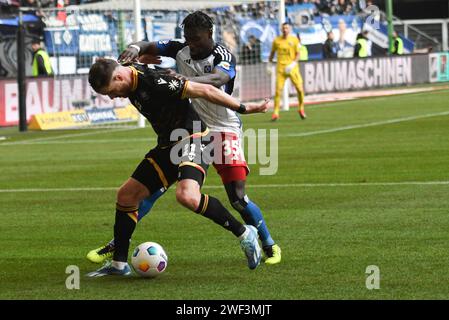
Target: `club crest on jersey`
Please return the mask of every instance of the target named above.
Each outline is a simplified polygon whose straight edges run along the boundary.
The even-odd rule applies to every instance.
[[[175,90],[179,87],[179,82],[176,80],[171,80],[168,85],[169,89],[174,91]]]
[[[163,78],[159,78],[157,81],[157,84],[162,85],[163,84],[167,84],[167,83]]]
[[[204,73],[211,73],[212,69],[211,65],[205,65],[204,68]]]
[[[230,63],[226,61],[223,61],[219,63],[218,66],[219,66],[227,70],[230,70]]]

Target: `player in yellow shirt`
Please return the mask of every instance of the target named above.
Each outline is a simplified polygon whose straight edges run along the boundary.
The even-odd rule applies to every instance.
[[[275,121],[279,119],[280,102],[281,96],[286,79],[289,77],[297,90],[299,107],[298,111],[301,118],[305,120],[306,116],[304,109],[304,98],[303,81],[299,69],[298,61],[300,60],[300,43],[297,37],[290,34],[291,28],[289,23],[284,23],[282,26],[282,35],[275,38],[273,42],[271,52],[268,60],[272,63],[275,52],[277,56],[276,77],[276,89],[274,103],[274,111],[272,117],[272,121]]]

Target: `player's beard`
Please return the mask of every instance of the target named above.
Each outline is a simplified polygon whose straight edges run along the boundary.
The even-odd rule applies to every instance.
[[[200,60],[204,59],[210,55],[212,53],[210,52],[203,51],[199,51],[194,54],[191,51],[191,56],[193,60]]]
[[[210,46],[210,48],[205,49],[204,47],[201,49],[198,48],[195,52],[192,52],[192,50],[190,47],[190,55],[193,60],[201,60],[206,58],[210,55],[212,54],[214,48],[214,44],[213,42]]]

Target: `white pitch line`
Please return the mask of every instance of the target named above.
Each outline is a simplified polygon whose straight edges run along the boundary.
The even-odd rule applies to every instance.
[[[285,134],[285,136],[290,137],[300,137],[317,135],[322,134],[331,133],[355,129],[362,128],[377,126],[398,123],[410,121],[427,118],[438,116],[442,116],[449,115],[449,111],[444,111],[446,112],[435,113],[409,117],[393,119],[389,120],[374,122],[365,124],[355,125],[348,126],[330,129],[314,131],[310,132]]]
[[[141,128],[133,127],[131,128],[122,128],[103,130],[99,130],[87,132],[80,133],[68,134],[57,136],[48,137],[32,139],[23,140],[12,142],[4,143],[0,144],[0,146],[5,145],[19,145],[23,144],[25,145],[48,141],[74,137],[86,136],[100,134],[105,133],[109,133],[121,131],[129,131],[139,129]],[[66,143],[66,141],[65,141],[61,143]]]
[[[147,138],[134,138],[128,139],[124,138],[116,139],[102,139],[80,140],[55,141],[29,142],[15,143],[10,143],[0,144],[0,146],[5,145],[5,146],[10,145],[42,145],[73,144],[91,144],[104,143],[127,142],[125,143],[134,142],[152,142],[158,139],[154,137],[149,137]]]
[[[421,186],[432,185],[430,186],[439,185],[449,185],[449,181],[405,181],[401,182],[370,182],[362,183],[364,182],[356,183],[309,183],[287,184],[259,184],[249,185],[249,188],[281,188],[304,187],[349,187],[372,186]],[[64,192],[97,191],[113,191],[118,190],[119,186],[115,187],[86,187],[64,188],[51,188],[7,189],[0,189],[0,193],[12,193],[35,192]],[[205,185],[204,188],[211,189],[220,189],[224,187],[221,185]]]

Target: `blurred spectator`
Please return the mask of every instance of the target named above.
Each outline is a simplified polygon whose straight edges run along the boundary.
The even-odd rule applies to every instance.
[[[404,48],[402,39],[401,39],[396,31],[393,31],[393,43],[392,54],[395,55],[400,55],[404,54]]]
[[[247,42],[243,45],[241,53],[240,58],[242,64],[253,64],[260,63],[261,61],[261,44],[259,40],[254,35],[250,35]]]
[[[0,6],[13,6],[17,7],[20,6],[20,1],[18,0],[0,0]]]
[[[335,42],[334,41],[334,35],[332,31],[327,33],[327,39],[325,42],[323,46],[323,57],[324,59],[328,59],[337,58],[337,47]]]
[[[33,0],[22,0],[21,2],[21,6],[26,7],[41,7],[39,3],[37,1]]]
[[[358,0],[350,0],[349,4],[351,8],[351,12],[353,12],[350,14],[356,14],[361,11],[362,11],[360,4],[360,1]]]
[[[359,13],[366,5],[364,0],[308,0],[304,0],[299,3],[314,3],[318,10],[317,15],[325,14],[334,15],[332,14],[345,15],[353,15]],[[290,4],[287,0],[286,4]],[[372,1],[367,1],[372,4]]]
[[[57,14],[57,19],[60,20],[65,23],[67,18],[67,14],[64,8],[66,4],[68,1],[62,0],[57,0],[56,8],[58,9]]]
[[[32,66],[32,76],[39,76],[44,75],[48,76],[53,75],[53,72],[51,64],[50,59],[46,51],[41,47],[41,43],[40,39],[33,39],[32,44],[33,55]]]
[[[373,1],[371,0],[366,0],[365,8],[370,6],[374,5]]]
[[[331,11],[332,13],[341,15],[346,13],[347,5],[347,4],[346,0],[338,0],[336,4],[331,8]]]
[[[308,59],[308,50],[306,45],[302,43],[301,38],[299,33],[297,33],[297,37],[299,41],[300,45],[299,50],[300,57],[299,61],[307,61]]]
[[[20,5],[20,1],[18,0],[0,0],[0,17],[6,17],[9,15],[16,15],[18,11],[18,9]]]
[[[363,58],[368,57],[368,53],[369,51],[368,46],[368,42],[366,36],[366,32],[362,33],[360,33],[357,35],[355,48],[354,49],[354,57],[361,58]]]
[[[21,2],[21,6],[24,7],[36,9],[35,12],[33,9],[35,15],[39,17],[41,17],[45,16],[44,12],[43,12],[42,8],[54,7],[56,5],[55,4],[54,0],[22,0]]]
[[[317,8],[320,13],[329,14],[331,14],[331,9],[333,2],[333,0],[314,0],[314,2]]]
[[[347,27],[346,22],[342,19],[340,19],[338,23],[339,35],[338,39],[336,43],[337,56],[340,58],[349,58],[353,56],[353,45],[346,40],[346,31]]]
[[[27,7],[40,8],[51,7],[55,7],[55,1],[53,0],[22,0],[21,3],[22,6]]]

